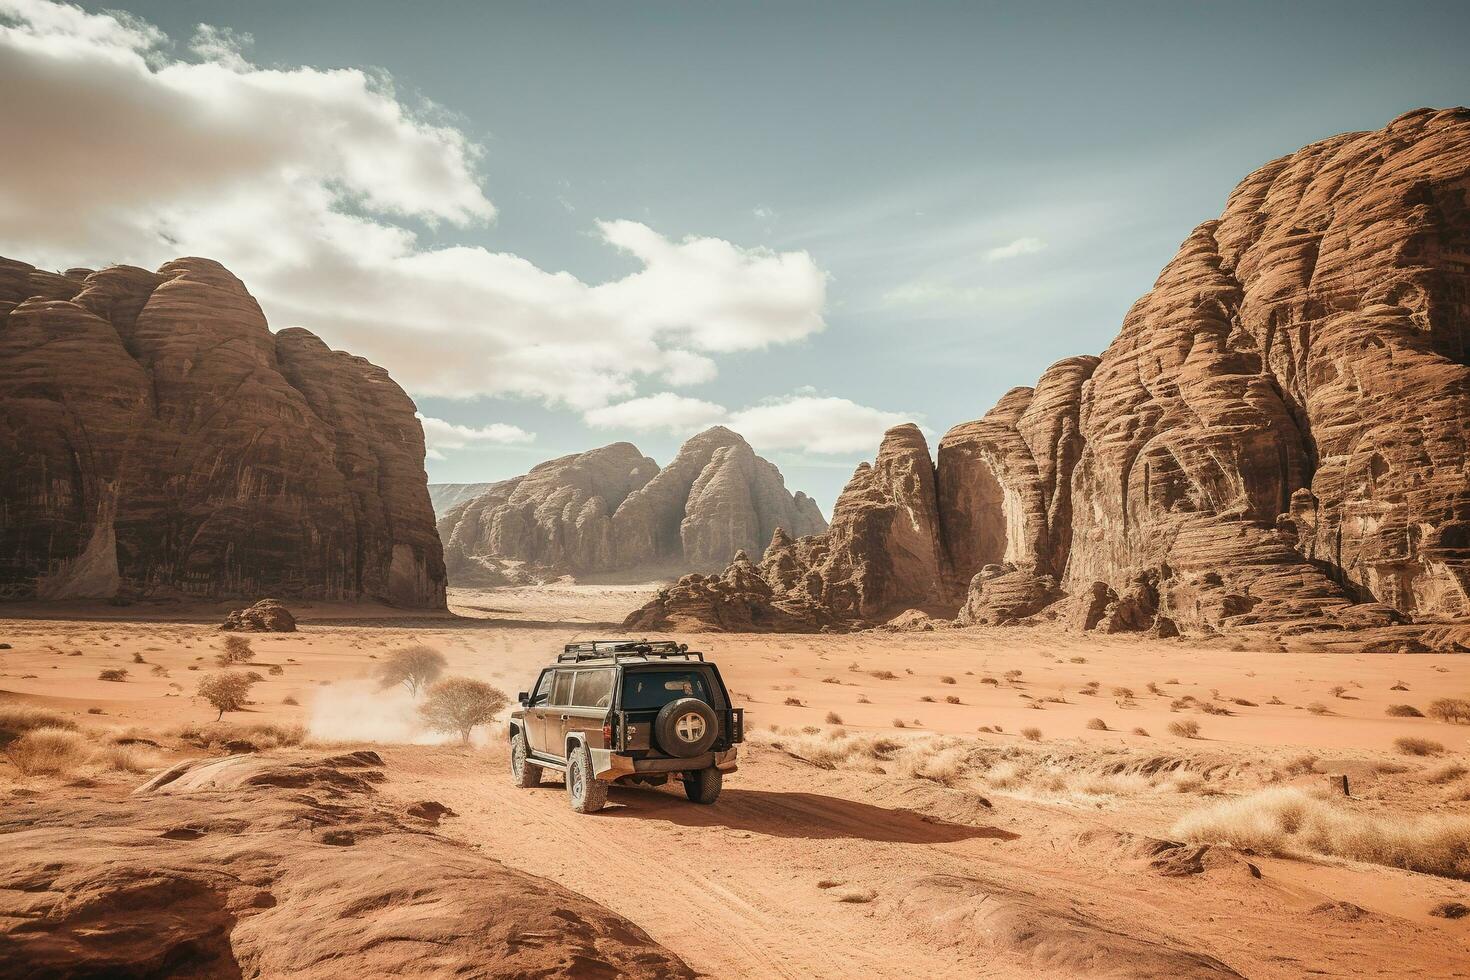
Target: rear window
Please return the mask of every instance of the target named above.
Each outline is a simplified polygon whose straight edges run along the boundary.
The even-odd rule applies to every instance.
[[[710,692],[702,672],[687,670],[651,670],[647,671],[629,671],[625,673],[622,702],[623,709],[635,711],[662,708],[665,704],[682,697],[694,697],[713,705]]]

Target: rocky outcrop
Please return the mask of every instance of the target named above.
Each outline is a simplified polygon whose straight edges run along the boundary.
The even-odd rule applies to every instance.
[[[426,489],[423,434],[410,399],[380,367],[328,347],[298,327],[271,334],[259,307],[240,281],[214,261],[186,257],[152,272],[130,267],[52,274],[0,259],[0,597],[48,599],[150,595],[214,597],[276,595],[336,599],[372,598],[412,607],[443,607],[445,574]]]
[[[1470,616],[1470,485],[1466,439],[1470,408],[1466,329],[1470,318],[1470,110],[1412,111],[1380,131],[1335,136],[1266,165],[1235,188],[1221,217],[1195,229],[1100,357],[1070,358],[1050,367],[1034,388],[1012,390],[981,420],[956,426],[941,440],[934,474],[881,483],[871,498],[911,518],[903,534],[876,534],[839,500],[828,535],[768,552],[761,576],[794,584],[841,619],[872,622],[887,603],[965,605],[960,618],[985,623],[1037,605],[1053,580],[1073,596],[1063,617],[1080,628],[1160,634],[1291,624],[1290,630],[1387,628],[1400,621]],[[835,588],[861,566],[864,589]],[[849,489],[857,500],[872,477],[861,470]]]
[[[960,625],[1008,625],[1038,614],[1062,598],[1062,593],[1054,576],[997,565],[988,565],[974,576],[957,618]]]
[[[554,576],[647,570],[653,572],[720,569],[739,551],[760,549],[779,527],[800,535],[820,532],[827,526],[814,501],[802,493],[790,494],[777,467],[757,455],[739,434],[717,426],[686,441],[672,462],[662,469],[630,443],[619,443],[541,464],[524,476],[492,485],[482,494],[451,509],[438,521],[450,574],[457,585],[494,585]]]
[[[225,631],[271,632],[294,632],[297,628],[295,618],[283,604],[274,599],[264,599],[244,609],[234,610],[229,613],[220,628]]]
[[[334,756],[239,756],[191,760],[153,778],[130,797],[82,790],[6,801],[0,821],[0,975],[37,977],[248,976],[580,976],[693,977],[687,965],[628,920],[544,878],[516,871],[434,831],[434,824],[450,811],[431,800],[405,807],[389,803],[374,787],[387,777],[377,753],[361,751]]]

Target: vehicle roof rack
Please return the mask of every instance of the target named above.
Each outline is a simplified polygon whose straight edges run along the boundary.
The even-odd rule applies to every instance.
[[[583,641],[565,644],[563,652],[557,656],[558,663],[574,663],[592,660],[611,660],[615,663],[621,658],[675,658],[704,661],[702,652],[688,650],[688,645],[672,641],[651,641],[645,640],[599,640]]]

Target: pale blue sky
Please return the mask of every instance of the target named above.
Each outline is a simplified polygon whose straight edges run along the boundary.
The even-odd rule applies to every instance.
[[[1445,3],[1017,4],[943,3],[587,3],[123,2],[124,7],[182,43],[201,21],[254,38],[244,52],[255,66],[365,67],[388,72],[403,104],[422,106],[484,148],[477,168],[496,220],[430,228],[416,215],[403,220],[431,245],[478,245],[595,283],[636,272],[639,263],[597,238],[595,220],[632,219],[671,239],[707,235],[749,249],[804,250],[828,277],[823,331],[794,342],[715,356],[719,375],[678,394],[737,409],[805,389],[918,419],[934,433],[983,414],[1008,387],[1030,384],[1055,359],[1106,347],[1124,314],[1195,224],[1218,213],[1232,185],[1260,164],[1334,132],[1378,127],[1408,109],[1470,101],[1470,5]],[[438,398],[416,393],[423,414],[465,425],[512,424],[535,434],[535,442],[505,448],[479,442],[429,462],[434,482],[503,478],[547,457],[627,437],[662,463],[681,440],[674,433],[588,428],[581,412],[530,397]],[[763,450],[780,464],[791,488],[810,491],[827,511],[855,463],[873,451]],[[638,396],[669,389],[651,377],[638,381]]]

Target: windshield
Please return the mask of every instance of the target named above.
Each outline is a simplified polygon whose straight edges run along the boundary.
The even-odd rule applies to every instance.
[[[653,670],[649,671],[629,671],[625,673],[622,702],[623,710],[635,711],[662,708],[665,704],[682,697],[695,697],[707,703],[713,704],[704,676],[698,670]]]

